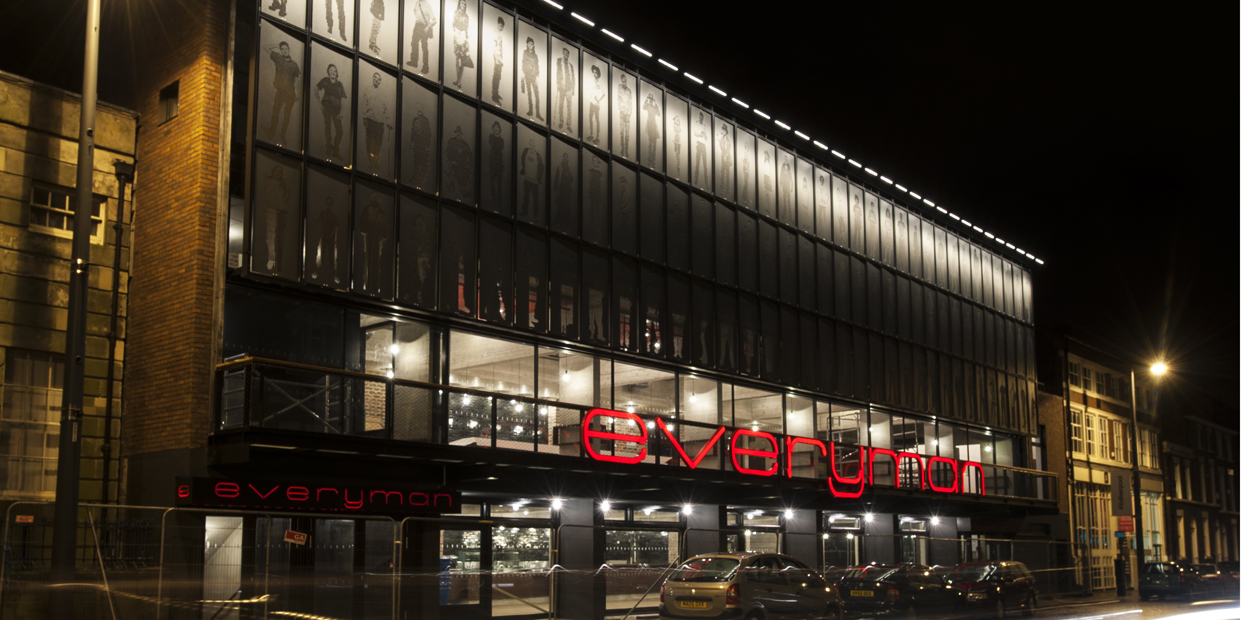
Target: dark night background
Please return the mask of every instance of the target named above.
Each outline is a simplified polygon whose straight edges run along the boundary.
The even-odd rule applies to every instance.
[[[559,2],[628,39],[623,46],[538,0],[521,0],[525,8],[607,48],[618,59],[642,59],[627,46],[632,41],[1043,259],[1045,266],[1032,265],[1036,325],[1069,328],[1076,337],[1142,363],[1163,354],[1172,368],[1164,393],[1194,411],[1222,402],[1236,417],[1240,390],[1240,276],[1238,159],[1238,11],[1232,4],[1174,11],[1124,3],[925,4],[824,2],[727,3],[631,0]],[[8,3],[0,9],[0,69],[78,92],[81,82],[84,0]],[[126,103],[135,60],[162,54],[164,33],[147,1],[103,0],[101,100]],[[670,83],[683,87],[687,80],[676,74]],[[648,61],[658,78],[668,72]]]

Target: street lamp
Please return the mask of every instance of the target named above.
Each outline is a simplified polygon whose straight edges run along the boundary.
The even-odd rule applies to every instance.
[[[1139,580],[1144,562],[1144,556],[1145,550],[1143,536],[1142,507],[1140,471],[1140,459],[1138,439],[1139,432],[1136,405],[1136,383],[1134,370],[1130,366],[1130,375],[1132,427],[1131,438],[1132,468],[1134,503],[1133,512],[1137,555],[1135,563],[1135,573]],[[1168,367],[1162,361],[1154,364],[1150,367],[1150,373],[1157,377],[1167,373]]]

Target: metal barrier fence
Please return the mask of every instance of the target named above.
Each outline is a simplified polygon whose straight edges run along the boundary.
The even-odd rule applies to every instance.
[[[406,518],[400,521],[378,517],[81,504],[75,584],[53,584],[50,579],[53,503],[17,502],[6,512],[0,567],[0,620],[47,618],[51,596],[73,596],[77,620],[132,618],[223,620],[278,618],[413,620],[419,618],[570,618],[590,615],[570,609],[574,593],[592,597],[584,608],[619,616],[654,611],[661,582],[687,554],[752,550],[776,551],[796,555],[829,576],[841,568],[871,561],[938,564],[977,560],[1019,560],[1036,576],[1042,595],[1078,592],[1088,588],[1088,565],[1077,562],[1069,544],[1044,541],[876,535],[786,532],[768,527],[754,530],[634,526],[630,524],[539,526],[537,550],[505,550],[495,537],[514,524],[508,520],[461,517]],[[606,550],[601,563],[591,551],[592,547]]]
[[[587,407],[544,399],[530,398],[281,361],[249,358],[220,365],[215,374],[220,396],[216,429],[253,428],[279,429],[479,448],[491,448],[576,457],[583,457],[581,427]],[[969,467],[957,471],[941,461],[930,464],[931,479],[941,486],[959,485],[967,493],[983,492],[989,496],[1057,501],[1057,473],[987,463],[981,464],[983,481],[977,468]],[[721,426],[673,419],[659,426],[649,416],[645,462],[686,468],[691,457],[680,452],[699,453]],[[923,463],[868,455],[872,486],[922,488]],[[806,446],[780,455],[779,475],[786,475],[790,463],[793,477],[822,480],[831,475],[828,460]],[[735,429],[727,428],[721,438],[694,465],[699,470],[736,471],[730,454]],[[850,478],[861,468],[860,446],[836,442],[835,471]],[[590,446],[602,454],[629,457],[636,456],[644,445],[596,438]],[[636,421],[601,421],[604,431],[635,435],[640,432]],[[769,465],[762,456],[740,455],[742,468],[763,469]],[[752,437],[741,437],[739,448],[760,448]]]

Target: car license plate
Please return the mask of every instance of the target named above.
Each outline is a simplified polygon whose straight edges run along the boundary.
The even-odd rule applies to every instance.
[[[850,590],[850,596],[855,597],[873,597],[875,593],[871,590]]]
[[[687,608],[702,609],[707,608],[708,601],[699,601],[683,600],[678,602],[680,608]]]

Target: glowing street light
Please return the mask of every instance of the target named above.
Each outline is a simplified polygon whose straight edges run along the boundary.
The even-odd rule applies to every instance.
[[[1152,374],[1157,376],[1165,374],[1169,368],[1162,362],[1158,362],[1151,366],[1150,370]]]

